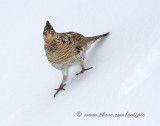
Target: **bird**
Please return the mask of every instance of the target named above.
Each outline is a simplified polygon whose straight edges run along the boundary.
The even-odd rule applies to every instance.
[[[70,67],[76,65],[80,65],[82,69],[79,73],[76,74],[76,77],[77,76],[93,68],[94,67],[85,68],[84,63],[86,52],[89,48],[96,40],[106,36],[111,32],[108,32],[104,34],[99,35],[90,37],[86,37],[80,33],[72,32],[59,33],[55,31],[49,21],[46,21],[46,25],[45,25],[43,33],[44,45],[46,56],[50,64],[55,68],[61,71],[63,76],[63,78],[59,88],[55,89],[56,91],[54,95],[54,98],[61,90],[65,90],[64,87],[65,85],[66,87],[66,82],[68,79],[68,72]]]

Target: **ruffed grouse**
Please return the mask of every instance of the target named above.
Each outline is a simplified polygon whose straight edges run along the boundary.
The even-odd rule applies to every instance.
[[[92,67],[88,68],[85,68],[83,63],[85,57],[86,51],[93,42],[100,38],[108,35],[109,33],[110,32],[101,35],[90,37],[86,37],[81,34],[73,32],[59,33],[56,32],[48,21],[47,20],[44,30],[43,34],[44,40],[45,41],[44,46],[46,53],[47,58],[49,62],[50,62],[52,66],[61,71],[62,71],[63,77],[63,79],[59,87],[60,88],[54,89],[57,90],[53,97],[55,97],[57,93],[61,90],[65,90],[64,87],[66,85],[65,83],[67,80],[68,76],[68,72],[69,68],[73,65],[81,65],[82,70],[78,73],[75,75],[78,75],[90,69],[92,69]]]

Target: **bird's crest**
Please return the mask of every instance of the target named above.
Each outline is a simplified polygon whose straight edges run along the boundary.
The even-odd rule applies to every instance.
[[[44,29],[43,34],[44,40],[46,43],[50,43],[54,41],[53,40],[55,39],[55,34],[56,32],[55,31],[49,22],[50,21],[47,21],[45,26]]]

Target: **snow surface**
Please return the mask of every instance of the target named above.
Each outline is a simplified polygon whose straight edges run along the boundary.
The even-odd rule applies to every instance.
[[[160,125],[159,117],[160,113],[160,61],[160,0],[68,0],[46,0],[42,1],[22,0],[16,0],[12,1],[6,0],[1,0],[0,3],[0,45],[0,98],[0,126],[156,126]],[[42,34],[46,20],[49,20],[57,32],[62,32],[73,31],[81,33],[86,36],[90,36],[110,32],[108,37],[100,40],[91,47],[87,54],[85,61],[85,67],[93,66],[93,69],[77,77],[73,75],[80,71],[80,66],[70,68],[68,84],[65,88],[66,90],[59,93],[56,98],[53,98],[55,91],[54,89],[58,87],[62,78],[61,72],[53,68],[47,61],[43,45],[44,43]],[[145,114],[145,117],[134,118],[114,117],[84,117],[84,114],[98,114],[103,112],[108,113],[132,113],[136,112]],[[76,114],[79,110],[83,114],[80,118]]]

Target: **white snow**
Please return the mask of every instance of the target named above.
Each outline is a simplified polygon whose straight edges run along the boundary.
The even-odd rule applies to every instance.
[[[160,111],[159,107],[160,105],[160,17],[160,1],[156,0],[78,0],[59,0],[55,1],[51,0],[38,1],[26,0],[16,0],[12,1],[6,0],[1,0],[0,3],[0,37],[0,95],[0,126],[91,126],[156,126],[160,125],[159,117]],[[63,32],[72,31],[81,33],[87,36],[92,36],[105,33],[110,32],[109,36],[98,41],[91,47],[87,54],[85,61],[85,67],[93,66],[93,69],[77,77],[74,75],[80,71],[80,66],[75,66],[70,69],[68,82],[65,91],[61,91],[54,99],[55,88],[59,87],[62,77],[61,72],[55,69],[48,63],[43,46],[44,43],[42,33],[47,19],[52,25],[57,32]],[[136,112],[145,114],[145,116],[137,118],[131,117],[85,117],[84,114],[98,114],[103,112],[114,114],[122,114],[127,112],[131,114]],[[79,110],[83,114],[80,118],[76,114]]]

